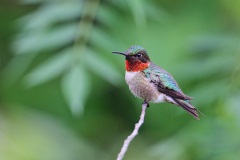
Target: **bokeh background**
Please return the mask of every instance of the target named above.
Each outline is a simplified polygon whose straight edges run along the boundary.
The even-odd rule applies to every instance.
[[[166,103],[158,104],[152,104],[147,110],[145,121],[138,135],[131,144],[125,158],[129,160],[220,160],[238,160],[240,156],[240,91],[240,0],[116,0],[10,0],[3,0],[0,7],[0,160],[108,160],[115,159],[125,139],[132,131],[139,118],[142,100],[135,98],[130,92],[124,80],[124,57],[111,54],[111,51],[124,51],[130,46],[136,44],[143,46],[148,52],[152,60],[172,74],[186,94],[194,97],[193,104],[206,116],[200,116],[201,120],[197,121],[182,109]]]

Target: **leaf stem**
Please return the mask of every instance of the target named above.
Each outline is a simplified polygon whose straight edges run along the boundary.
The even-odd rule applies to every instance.
[[[93,25],[94,20],[96,16],[97,10],[99,6],[100,0],[86,0],[84,5],[83,7],[82,16],[79,22],[78,28],[74,41],[74,47],[73,45],[74,52],[76,56],[72,57],[76,60],[77,63],[82,59],[80,55],[84,55],[80,53],[83,53],[86,48],[87,43],[89,39]]]

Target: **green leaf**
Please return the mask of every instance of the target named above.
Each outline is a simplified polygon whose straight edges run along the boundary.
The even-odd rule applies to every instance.
[[[36,54],[27,54],[23,55],[15,55],[7,65],[5,69],[4,67],[3,74],[2,72],[3,76],[2,76],[6,82],[7,85],[11,85],[15,83],[16,81],[20,79],[20,77],[24,74],[31,64],[33,60],[36,56]],[[19,67],[20,66],[22,67]]]
[[[79,66],[73,66],[75,67],[71,68],[70,72],[63,77],[62,82],[61,89],[62,87],[63,94],[73,114],[77,116],[83,112],[86,99],[87,99],[90,88],[90,84],[89,80],[90,80],[87,73],[84,69]]]
[[[24,28],[23,28],[25,31],[34,30],[44,29],[46,27],[54,24],[54,23],[66,21],[73,20],[81,16],[81,10],[82,2],[80,1],[64,1],[66,2],[58,3],[49,3],[44,5],[34,12],[24,17],[20,20],[20,24],[24,24]]]
[[[96,14],[97,19],[102,23],[100,24],[103,24],[109,27],[113,27],[114,25],[119,23],[119,19],[117,17],[121,18],[116,14],[116,9],[108,6],[102,5],[101,5],[99,9],[97,16]]]
[[[146,17],[144,1],[142,0],[132,0],[130,1],[131,0],[127,1],[129,4],[131,10],[134,17],[135,22],[137,26],[141,26],[146,25]]]
[[[52,57],[41,64],[41,65],[37,67],[27,75],[26,76],[24,79],[25,84],[29,87],[35,86],[41,84],[50,80],[58,76],[65,70],[68,68],[71,62],[71,52],[69,49],[64,51],[63,52],[56,55],[57,56]]]
[[[91,44],[92,43],[97,46],[100,47],[104,47],[111,46],[113,48],[119,48],[119,44],[123,43],[118,41],[119,40],[114,39],[114,44],[113,41],[110,40],[113,39],[108,33],[99,28],[94,28],[94,31],[93,29],[90,37]]]
[[[174,75],[178,77],[179,80],[186,81],[186,76],[188,81],[205,78],[205,77],[217,74],[217,73],[224,74],[228,74],[231,70],[233,66],[232,64],[234,64],[234,59],[226,54],[219,54],[218,56],[208,57],[208,59],[204,61],[203,59],[202,61],[196,60],[189,60],[183,63],[181,62],[177,62],[171,67],[177,68],[181,71],[185,71],[183,72],[176,72]]]
[[[49,31],[31,32],[27,34],[20,35],[15,42],[12,47],[15,53],[19,54],[39,52],[43,50],[57,49],[67,44],[72,42],[76,33],[77,27],[77,23],[72,23],[74,24],[70,24],[56,28],[53,30]]]
[[[159,6],[150,2],[149,3],[145,3],[144,6],[144,7],[146,10],[146,14],[147,18],[150,18],[156,21],[160,22],[164,22],[170,18],[170,15],[162,8],[160,7],[162,6]]]
[[[92,71],[93,71],[104,79],[111,83],[111,84],[115,85],[119,85],[121,81],[123,78],[119,73],[118,71],[114,69],[112,64],[111,64],[107,61],[102,58],[97,54],[95,52],[95,54],[89,50],[88,51],[86,54],[86,63]]]

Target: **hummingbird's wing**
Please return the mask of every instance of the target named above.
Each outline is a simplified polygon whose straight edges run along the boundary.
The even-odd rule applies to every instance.
[[[171,101],[175,102],[173,103],[181,107],[197,119],[199,119],[199,117],[198,112],[202,113],[196,109],[190,102],[189,100],[192,99],[192,98],[184,94],[181,90],[177,83],[171,75],[166,71],[160,67],[151,62],[148,68],[143,71],[146,77],[146,78],[150,79],[150,82],[154,84],[158,90],[160,92],[166,95],[171,98],[170,102]]]
[[[177,83],[171,75],[166,71],[160,67],[151,62],[151,63],[149,66],[149,68],[144,70],[145,75],[150,81],[152,83],[157,87],[158,91],[165,94],[170,97],[182,100],[188,100],[192,99],[192,98],[184,94],[179,87]]]

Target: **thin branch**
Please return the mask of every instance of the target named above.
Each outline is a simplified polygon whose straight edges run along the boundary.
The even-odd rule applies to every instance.
[[[147,103],[143,103],[142,106],[142,111],[140,117],[139,122],[135,124],[135,127],[132,133],[127,138],[124,142],[123,146],[122,146],[121,150],[118,155],[117,160],[122,160],[127,150],[129,145],[131,142],[135,137],[138,133],[139,129],[144,122],[145,112],[145,111],[148,106],[148,104]]]

